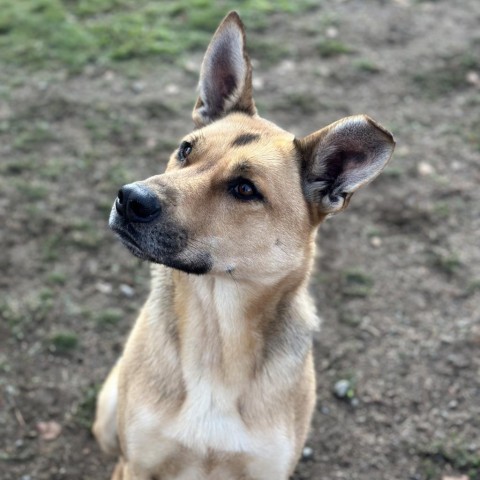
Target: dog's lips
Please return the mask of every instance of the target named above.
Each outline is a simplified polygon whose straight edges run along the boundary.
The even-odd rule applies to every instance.
[[[109,221],[109,226],[119,239],[125,247],[127,247],[134,255],[143,259],[146,259],[146,256],[139,244],[135,238],[134,234],[128,230],[128,225],[123,225],[115,211],[112,211]]]
[[[145,259],[146,257],[143,251],[134,238],[131,234],[124,229],[117,226],[112,226],[111,228],[122,243],[125,246],[136,256]]]

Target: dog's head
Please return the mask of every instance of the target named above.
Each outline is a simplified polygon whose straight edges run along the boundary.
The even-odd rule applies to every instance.
[[[172,154],[165,173],[121,187],[110,217],[110,225],[127,247],[138,257],[192,273],[228,274],[240,279],[264,277],[273,280],[305,269],[311,258],[312,245],[316,228],[324,218],[345,208],[354,192],[377,176],[391,157],[395,145],[391,134],[366,116],[346,117],[304,138],[300,139],[258,116],[252,94],[252,69],[245,47],[245,32],[239,16],[233,11],[222,22],[209,45],[201,69],[198,99],[193,112],[193,119],[197,128],[182,139],[177,150]]]

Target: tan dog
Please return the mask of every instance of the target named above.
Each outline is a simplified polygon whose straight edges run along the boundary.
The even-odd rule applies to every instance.
[[[126,246],[137,256],[152,262],[152,291],[130,335],[121,359],[112,371],[99,395],[94,433],[104,451],[121,456],[112,478],[143,480],[286,480],[292,472],[304,446],[315,401],[315,386],[311,335],[317,324],[315,310],[306,288],[314,257],[316,227],[324,218],[345,208],[354,192],[378,175],[391,156],[395,144],[391,134],[365,115],[345,118],[300,140],[258,116],[252,96],[251,65],[245,50],[245,33],[240,19],[234,11],[225,18],[212,39],[202,65],[198,99],[192,115],[197,129],[185,137],[171,157],[165,173],[122,187],[111,212],[110,225]]]

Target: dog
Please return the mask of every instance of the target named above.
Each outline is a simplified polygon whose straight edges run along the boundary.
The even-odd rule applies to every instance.
[[[245,30],[237,12],[227,14],[210,42],[201,67],[198,98],[193,111],[194,131],[185,136],[170,158],[165,173],[121,187],[113,206],[108,224],[132,254],[151,263],[152,281],[150,294],[130,334],[123,353],[99,393],[93,432],[103,451],[120,457],[111,478],[115,480],[285,480],[292,474],[306,440],[315,403],[316,386],[312,353],[312,333],[317,327],[316,310],[307,289],[314,258],[316,229],[325,218],[346,209],[353,193],[376,177],[389,161],[395,145],[392,135],[369,117],[361,115],[344,118],[301,139],[258,116],[252,94],[252,67],[245,48]]]

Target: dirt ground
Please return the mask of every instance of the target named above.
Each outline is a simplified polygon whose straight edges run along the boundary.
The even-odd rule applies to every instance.
[[[327,221],[320,230],[318,260],[311,288],[324,324],[315,339],[318,391],[318,402],[308,447],[293,479],[404,480],[440,480],[446,477],[480,480],[480,4],[478,0],[448,1],[326,1],[303,13],[268,15],[266,29],[248,32],[254,48],[256,98],[261,115],[302,136],[348,114],[367,113],[393,131],[398,144],[394,158],[382,176],[353,198],[348,211]],[[126,71],[91,65],[73,76],[60,70],[27,73],[5,64],[0,70],[0,479],[5,480],[107,479],[113,463],[101,454],[89,432],[97,390],[116,357],[148,289],[148,266],[136,260],[116,241],[107,227],[108,212],[120,185],[158,173],[180,137],[191,129],[190,111],[193,105],[201,54],[189,53],[181,63],[146,62]],[[38,429],[39,422],[54,421],[49,441]],[[344,399],[333,394],[338,380],[348,381]]]

